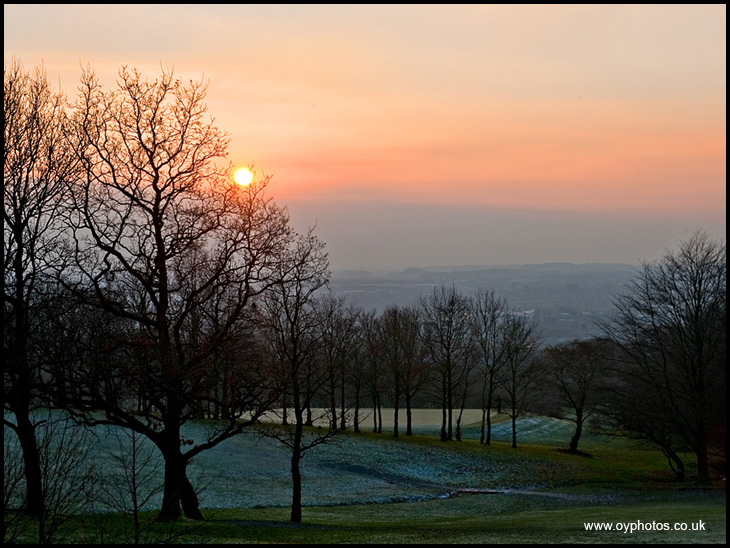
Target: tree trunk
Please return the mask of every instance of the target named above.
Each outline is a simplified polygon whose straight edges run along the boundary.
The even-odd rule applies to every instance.
[[[290,518],[290,522],[299,523],[302,521],[302,488],[300,464],[302,455],[301,451],[301,447],[303,436],[303,417],[298,403],[299,397],[295,394],[294,400],[295,410],[295,414],[294,437],[291,449],[291,465],[292,487],[292,500]]]
[[[407,426],[407,431],[406,436],[413,436],[412,425],[412,410],[411,399],[410,395],[406,395],[406,404]]]
[[[356,433],[360,433],[359,420],[359,398],[356,397],[356,400],[353,419],[353,431]]]
[[[490,446],[491,444],[491,409],[489,408],[487,410],[486,417],[487,423],[485,446]]]
[[[311,400],[308,396],[306,406],[306,419],[305,426],[313,426],[313,418],[311,404]]]
[[[576,429],[570,443],[570,452],[577,452],[578,448],[579,441],[582,433],[583,421],[583,409],[576,409]]]
[[[184,514],[187,518],[195,520],[203,520],[204,518],[199,508],[199,500],[192,485],[187,477],[186,462],[182,473],[180,498],[182,505]]]
[[[482,410],[481,424],[480,443],[480,444],[484,444],[485,440],[485,432],[486,414],[486,410],[484,407]]]
[[[490,390],[487,401],[486,418],[487,427],[486,428],[486,436],[485,445],[490,446],[491,444],[491,411],[493,395],[492,391]]]
[[[467,388],[465,388],[460,406],[459,414],[458,415],[456,425],[456,440],[461,442],[461,423],[463,416],[463,414],[465,407],[467,392]]]
[[[288,405],[286,396],[285,394],[282,398],[282,426],[288,426],[289,423],[288,418]]]
[[[382,433],[382,427],[383,423],[382,416],[382,408],[381,404],[380,397],[378,397],[378,406],[377,410],[378,420],[378,426],[377,433]]]
[[[393,437],[397,438],[399,435],[399,394],[396,392],[394,399],[394,426]]]
[[[199,501],[194,489],[187,476],[187,460],[179,448],[179,434],[174,437],[168,434],[166,447],[160,448],[165,459],[163,500],[160,512],[157,517],[157,521],[167,521],[177,519],[180,515],[181,505],[185,516],[190,519],[199,520],[204,519],[199,507]]]
[[[440,437],[440,441],[444,442],[448,440],[446,427],[447,419],[447,408],[446,385],[446,380],[445,375],[442,381],[442,420]]]
[[[453,384],[451,372],[450,368],[448,372],[447,395],[448,421],[448,426],[447,441],[453,441]]]
[[[45,513],[45,504],[42,485],[42,477],[39,452],[36,439],[35,426],[30,418],[28,407],[24,405],[22,409],[14,409],[17,425],[16,432],[22,452],[24,465],[24,472],[26,484],[26,512],[31,515],[40,516]]]
[[[373,433],[378,433],[378,412],[379,404],[378,402],[379,398],[376,392],[373,396]]]
[[[513,399],[512,412],[511,420],[512,424],[512,448],[516,448],[517,446],[516,427],[516,408],[514,404],[514,400]]]
[[[297,449],[292,452],[291,466],[292,482],[292,499],[290,521],[296,523],[300,523],[302,520],[302,493],[301,472],[299,467],[301,458]],[[297,429],[301,427],[302,426],[298,426]]]
[[[338,416],[337,405],[334,394],[334,386],[332,389],[329,406],[331,414],[330,421],[330,430],[336,431],[338,427]]]
[[[341,398],[340,421],[340,430],[346,430],[347,427],[346,422],[346,407],[345,392],[345,388],[344,377],[341,386]]]
[[[13,383],[5,397],[9,399],[17,424],[16,432],[23,455],[25,480],[26,480],[26,510],[29,514],[42,517],[45,512],[45,504],[43,492],[40,458],[36,438],[35,426],[30,418],[32,374],[29,361],[28,294],[30,289],[26,286],[27,274],[24,268],[25,246],[22,226],[16,210],[15,226],[12,237],[17,247],[13,264],[15,279],[14,289],[7,288],[14,292],[12,303],[15,312],[14,339],[9,355],[4,358],[4,373],[10,373]],[[4,311],[3,315],[4,323],[6,314]],[[8,343],[7,332],[5,342]],[[3,283],[3,290],[7,289]]]
[[[700,440],[696,453],[698,474],[698,481],[701,483],[709,483],[709,460],[706,440]]]
[[[676,453],[671,446],[667,445],[661,445],[662,449],[664,453],[667,457],[669,462],[670,468],[674,471],[677,481],[684,481],[685,477],[685,473],[683,461],[681,459]]]

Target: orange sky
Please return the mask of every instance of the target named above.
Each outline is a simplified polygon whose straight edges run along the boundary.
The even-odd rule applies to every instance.
[[[594,6],[459,6],[95,5],[4,5],[4,61],[18,56],[27,67],[44,62],[48,75],[73,97],[81,68],[88,63],[109,84],[122,64],[129,64],[154,78],[162,66],[175,68],[176,76],[210,80],[208,105],[219,126],[231,134],[230,160],[237,164],[253,163],[260,172],[273,175],[271,191],[275,198],[305,207],[308,221],[326,219],[316,203],[410,203],[422,206],[475,207],[679,218],[683,220],[649,247],[626,250],[635,259],[674,242],[688,228],[704,228],[725,237],[725,5]],[[556,261],[569,252],[556,248]]]

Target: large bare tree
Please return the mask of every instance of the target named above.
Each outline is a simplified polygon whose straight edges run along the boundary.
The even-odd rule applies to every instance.
[[[84,71],[79,89],[74,130],[84,177],[73,187],[74,208],[69,218],[74,234],[73,267],[66,270],[62,279],[86,305],[98,307],[129,322],[130,328],[123,336],[130,359],[109,372],[100,361],[78,371],[77,392],[86,387],[72,403],[77,407],[104,411],[104,421],[124,426],[151,439],[165,459],[165,485],[159,519],[175,519],[182,508],[187,518],[202,519],[197,495],[187,476],[187,465],[193,457],[234,435],[265,412],[273,397],[263,368],[253,352],[241,352],[240,345],[252,338],[252,301],[275,282],[294,236],[285,210],[265,196],[267,177],[244,187],[232,183],[225,160],[228,138],[207,114],[204,82],[181,83],[167,70],[152,82],[135,70],[122,68],[115,89],[105,90],[91,70]],[[216,422],[202,439],[185,439],[181,426],[210,407],[225,408],[225,421]],[[223,378],[228,386],[225,393],[218,389]]]
[[[619,356],[623,361],[618,369],[625,387],[633,389],[638,387],[655,412],[662,417],[661,436],[668,444],[673,436],[680,438],[696,455],[699,481],[709,480],[709,443],[714,429],[723,429],[726,413],[726,245],[720,241],[712,240],[705,232],[699,231],[678,246],[678,250],[668,252],[658,261],[644,264],[641,271],[630,284],[626,293],[615,300],[616,313],[612,322],[604,324],[605,331],[620,349]],[[650,419],[643,426],[634,422],[629,427],[652,435],[657,423]]]
[[[59,212],[64,202],[66,185],[73,176],[77,162],[66,136],[65,97],[52,89],[41,66],[27,72],[20,61],[14,59],[4,71],[4,178],[3,241],[4,409],[12,413],[12,419],[5,415],[4,423],[17,434],[23,455],[26,489],[26,511],[35,515],[43,515],[44,506],[40,457],[35,434],[36,424],[32,415],[38,393],[40,377],[40,366],[33,350],[43,329],[36,311],[43,308],[58,257],[58,251],[64,236],[59,220]]]

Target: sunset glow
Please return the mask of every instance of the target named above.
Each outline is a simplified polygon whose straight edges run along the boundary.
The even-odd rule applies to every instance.
[[[42,62],[49,76],[73,101],[81,66],[91,65],[104,85],[113,86],[121,65],[136,67],[153,80],[162,67],[174,67],[176,78],[208,81],[206,101],[215,123],[230,135],[229,160],[273,177],[266,191],[286,205],[301,230],[315,224],[330,247],[334,267],[407,266],[457,260],[463,263],[531,262],[535,252],[560,260],[605,260],[634,262],[655,257],[697,227],[724,238],[726,213],[726,5],[289,5],[19,5],[5,5],[5,61],[16,55],[29,67]],[[466,235],[457,222],[439,230],[449,241],[448,250],[426,245],[428,256],[380,253],[383,247],[366,241],[374,208],[382,213],[390,207],[442,211],[444,219],[462,208],[472,208],[474,218],[495,218],[494,211],[511,211],[507,223],[495,232],[478,224]],[[388,217],[393,234],[387,239],[406,251],[418,248],[409,238],[432,230],[433,213],[405,227]],[[513,240],[520,228],[534,223],[536,211],[560,220],[572,228],[543,225],[536,231],[552,243],[528,246],[535,233]],[[599,241],[586,239],[585,223],[600,218],[605,224]],[[622,231],[629,225],[647,237],[627,239]],[[480,246],[458,246],[472,237],[484,230]],[[342,226],[368,210],[359,227]],[[352,229],[351,241],[341,239]]]
[[[234,181],[238,184],[242,186],[246,186],[250,184],[253,180],[254,176],[249,169],[245,168],[238,168],[234,173]]]

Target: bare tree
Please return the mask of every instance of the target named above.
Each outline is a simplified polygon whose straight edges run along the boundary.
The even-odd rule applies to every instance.
[[[6,431],[3,440],[4,444],[3,455],[4,460],[3,479],[4,498],[3,503],[3,538],[4,544],[15,544],[19,538],[29,530],[32,523],[26,518],[24,510],[27,498],[24,492],[24,469],[22,452],[17,442]]]
[[[623,360],[619,371],[626,380],[625,385],[642,387],[641,392],[651,396],[651,403],[664,418],[662,438],[671,434],[680,437],[696,456],[699,481],[709,481],[709,440],[714,429],[722,427],[726,411],[726,247],[724,243],[710,239],[706,233],[698,231],[688,240],[680,243],[677,252],[668,252],[657,262],[644,264],[641,273],[631,282],[626,293],[615,300],[616,314],[612,322],[603,325],[608,336],[620,349],[619,357]],[[633,428],[648,430],[652,425],[631,424]]]
[[[440,286],[434,289],[431,295],[422,298],[421,304],[424,326],[424,340],[432,370],[438,377],[438,389],[442,410],[441,441],[453,441],[453,411],[459,389],[466,381],[467,374],[472,363],[474,355],[469,303],[467,298],[459,294],[455,287]]]
[[[494,405],[494,400],[503,368],[507,362],[508,352],[507,337],[510,313],[506,301],[495,295],[494,291],[487,291],[479,290],[472,301],[472,312],[475,342],[477,350],[477,362],[481,370],[482,390],[481,396],[482,406],[482,418],[480,443],[491,444],[491,411]]]
[[[368,334],[375,322],[375,311],[367,312],[360,310],[358,314],[358,320],[353,347],[353,353],[347,381],[351,394],[352,410],[353,415],[352,426],[355,433],[360,433],[360,416],[363,394],[371,383],[370,374],[372,370],[368,340]]]
[[[403,359],[401,381],[403,395],[406,408],[406,436],[413,436],[413,411],[414,399],[423,388],[428,379],[429,373],[428,363],[426,357],[426,349],[423,339],[423,328],[419,307],[403,307],[401,321],[402,334],[400,338]]]
[[[58,257],[58,248],[64,235],[59,223],[59,210],[63,206],[67,182],[74,176],[77,163],[66,137],[65,98],[51,89],[42,66],[26,72],[21,63],[14,59],[4,73],[4,181],[3,242],[4,408],[15,416],[13,421],[5,420],[5,425],[12,429],[18,437],[23,455],[27,496],[26,512],[41,516],[45,511],[42,490],[41,464],[32,415],[40,379],[40,367],[32,358],[32,348],[43,328],[36,320],[34,313],[42,304],[48,279]]]
[[[376,322],[378,346],[382,356],[383,368],[389,375],[388,383],[391,401],[394,408],[394,437],[399,437],[399,415],[401,400],[405,403],[407,420],[406,429],[407,435],[412,435],[412,404],[413,398],[426,380],[426,360],[421,331],[421,325],[418,308],[391,306],[385,310]]]
[[[318,329],[318,338],[320,342],[317,359],[318,367],[328,371],[327,396],[327,403],[331,410],[331,429],[346,429],[347,402],[345,391],[347,384],[346,374],[354,355],[357,323],[359,312],[356,307],[347,305],[345,297],[328,292],[319,296],[314,303],[320,319],[317,323]]]
[[[54,542],[60,527],[74,515],[84,511],[88,506],[91,496],[95,474],[93,462],[90,457],[94,444],[94,437],[82,426],[75,423],[71,418],[50,410],[40,427],[39,444],[41,455],[42,480],[45,510],[39,521],[38,534],[39,544],[50,544]]]
[[[293,238],[286,211],[264,195],[268,177],[244,187],[232,183],[228,168],[219,166],[226,153],[228,138],[207,117],[203,82],[182,83],[165,71],[152,83],[125,67],[120,71],[116,89],[105,91],[90,70],[82,74],[74,128],[84,179],[72,187],[73,207],[69,220],[74,232],[71,266],[63,274],[62,281],[89,307],[98,307],[131,323],[125,344],[132,359],[109,372],[102,363],[90,363],[88,369],[76,371],[78,392],[71,406],[104,411],[104,422],[122,426],[144,435],[156,445],[165,459],[165,488],[158,519],[176,519],[182,507],[187,518],[202,519],[197,496],[187,476],[187,464],[195,456],[238,433],[264,413],[273,401],[265,369],[248,355],[238,355],[235,373],[220,370],[222,353],[230,356],[252,324],[252,302],[277,280],[282,259]],[[181,433],[182,424],[200,415],[212,398],[225,411],[226,420],[211,427],[204,440],[186,440]],[[215,389],[223,375],[232,384],[223,399]],[[137,405],[132,404],[131,395],[136,395]]]
[[[261,325],[272,351],[274,361],[272,365],[289,406],[288,411],[293,412],[293,424],[265,427],[263,433],[278,440],[291,452],[292,501],[290,518],[292,522],[302,522],[302,481],[300,463],[306,452],[313,447],[322,443],[338,432],[336,428],[309,430],[310,436],[305,432],[306,410],[311,408],[311,402],[324,386],[328,383],[329,373],[325,368],[318,368],[316,361],[320,348],[319,334],[322,317],[315,305],[318,291],[326,285],[329,277],[327,256],[323,251],[323,245],[311,232],[301,236],[294,245],[288,260],[281,264],[282,271],[279,283],[266,294],[261,311]],[[328,414],[327,418],[331,424],[332,417]]]
[[[23,511],[27,503],[27,491],[21,488],[22,473],[19,461],[19,445],[12,436],[5,439],[4,495],[5,493],[4,543],[13,543],[36,532],[37,544],[50,544],[59,541],[59,530],[74,515],[87,509],[94,486],[95,470],[91,455],[95,442],[94,436],[63,413],[51,410],[36,410],[34,416],[38,441],[41,478],[41,494],[43,502],[43,513],[30,515]]]
[[[584,425],[599,404],[599,393],[603,387],[601,379],[607,377],[611,369],[611,349],[607,341],[599,339],[592,339],[583,341],[575,340],[543,349],[540,355],[540,366],[545,377],[547,387],[556,394],[555,403],[557,408],[551,409],[552,415],[565,416],[574,423],[576,427],[569,445],[570,451],[577,452]],[[570,410],[566,415],[565,409]]]
[[[631,365],[623,360],[618,360],[608,372],[605,379],[606,387],[599,395],[599,404],[594,419],[597,430],[605,434],[650,442],[661,449],[678,481],[684,481],[686,474],[682,453],[691,450],[678,434],[672,418],[665,411],[665,403],[666,395],[660,386],[636,382]]]
[[[143,516],[143,510],[147,508],[153,498],[163,492],[162,473],[164,464],[152,443],[145,445],[146,438],[133,430],[111,427],[110,437],[116,444],[106,451],[109,461],[116,466],[111,471],[107,471],[98,483],[102,498],[101,502],[127,518],[131,526],[132,535],[126,535],[124,530],[117,532],[115,537],[128,543],[137,545],[146,540],[159,541],[157,534],[147,534],[146,530],[151,520]]]
[[[383,352],[379,342],[378,331],[379,319],[374,311],[362,314],[360,326],[361,341],[366,382],[372,403],[373,433],[382,433],[382,396],[385,391],[385,374],[383,366]]]
[[[521,313],[512,312],[505,327],[506,361],[502,373],[500,383],[508,399],[508,404],[506,411],[512,422],[512,447],[517,448],[517,431],[516,424],[517,418],[525,413],[530,402],[536,397],[538,378],[535,361],[535,356],[539,346],[539,335],[536,323],[532,318]]]

